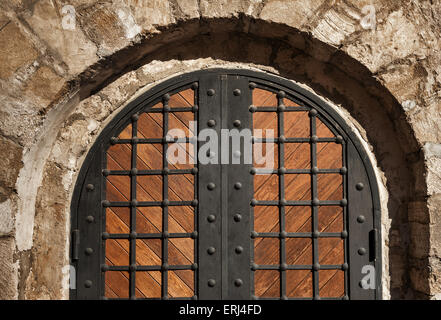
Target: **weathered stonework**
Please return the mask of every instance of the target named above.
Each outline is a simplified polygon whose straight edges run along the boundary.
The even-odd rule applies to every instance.
[[[94,140],[109,121],[134,97],[169,77],[191,71],[218,66],[255,69],[278,74],[303,85],[331,103],[360,134],[377,168],[382,204],[384,298],[439,298],[441,291],[441,55],[441,2],[412,1],[234,0],[154,0],[95,1],[91,0],[41,0],[36,2],[5,0],[0,3],[0,145],[4,155],[0,160],[0,298],[41,299],[68,299],[66,267],[69,263],[70,202],[77,175],[84,159]],[[76,27],[72,30],[64,28],[62,7],[71,4],[76,10]],[[376,27],[366,29],[361,22],[366,15],[364,5],[373,5],[376,10]]]

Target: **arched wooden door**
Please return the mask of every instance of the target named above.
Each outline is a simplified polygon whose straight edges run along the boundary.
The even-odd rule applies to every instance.
[[[330,299],[379,299],[381,276],[379,238],[379,208],[378,191],[370,162],[355,136],[335,112],[315,96],[286,80],[261,73],[238,70],[211,70],[197,72],[175,78],[146,93],[131,103],[105,129],[89,153],[79,176],[72,203],[72,245],[71,260],[76,269],[76,289],[71,290],[71,297],[81,299]],[[239,133],[240,144],[234,144],[234,132]],[[252,155],[250,161],[246,159],[249,149]]]

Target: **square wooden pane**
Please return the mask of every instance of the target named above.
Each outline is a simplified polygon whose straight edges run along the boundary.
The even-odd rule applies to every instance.
[[[254,289],[256,297],[262,297],[271,298],[280,297],[280,272],[273,270],[258,270],[254,272]]]
[[[317,143],[317,167],[320,169],[340,169],[342,166],[342,145],[335,143]]]
[[[286,106],[290,107],[294,107],[299,106],[299,104],[287,98],[284,98],[283,100],[283,104]]]
[[[110,146],[107,151],[107,164],[106,168],[109,170],[131,170],[131,160],[132,146],[129,144],[116,144]]]
[[[254,262],[259,265],[276,265],[280,264],[280,240],[277,238],[258,238],[254,240]]]
[[[255,206],[254,209],[254,230],[259,233],[279,232],[279,208],[276,206]]]
[[[286,263],[289,265],[313,265],[313,253],[312,240],[308,238],[287,238],[285,242],[286,244]]]
[[[278,137],[278,117],[276,112],[257,112],[253,114],[253,136],[257,138],[273,138]]]
[[[163,149],[161,144],[138,144],[137,147],[137,166],[136,166],[138,170],[162,170],[163,166]]]
[[[335,137],[335,136],[328,126],[318,118],[316,118],[316,135],[320,138],[331,138]]]
[[[317,174],[317,180],[318,196],[319,200],[339,200],[343,199],[343,176],[339,174]]]
[[[311,226],[312,208],[309,206],[289,206],[285,208],[285,232],[311,232]]]
[[[285,130],[283,134],[287,138],[310,138],[310,120],[308,112],[284,112],[284,128]]]
[[[106,179],[106,200],[113,202],[120,202],[129,201],[130,197],[130,176],[114,176],[108,176]]]
[[[283,145],[285,149],[284,155],[285,159],[285,169],[308,169],[311,167],[310,150],[310,143],[287,143]]]
[[[126,207],[114,207],[110,208],[106,208],[106,232],[116,234],[126,234],[130,233],[130,208]]]
[[[252,102],[254,106],[259,107],[276,107],[278,104],[278,100],[276,94],[270,91],[258,88],[257,88],[253,90],[252,98]]]
[[[285,174],[285,196],[286,200],[296,201],[307,200],[311,200],[311,176],[308,174]]]
[[[132,124],[128,124],[117,136],[118,139],[128,139],[132,138]]]
[[[136,213],[136,233],[162,233],[162,207],[138,207]]]
[[[278,145],[274,143],[254,143],[253,146],[253,166],[257,168],[268,169],[272,170],[278,168]]]
[[[190,174],[182,174],[177,175],[169,175],[168,178],[169,187],[168,191],[169,201],[190,201],[194,200],[194,181],[195,177]]]
[[[309,270],[287,270],[286,273],[287,280],[286,281],[286,291],[289,298],[313,298],[313,273]]]
[[[168,102],[168,104],[170,108],[175,108],[190,107],[195,104],[194,103],[194,91],[191,89],[187,89],[180,92],[171,95],[170,99]]]
[[[162,239],[136,239],[136,261],[137,265],[144,266],[158,266],[162,265],[161,257],[162,257]]]
[[[254,198],[258,200],[265,200],[267,201],[278,200],[279,194],[279,183],[278,181],[279,177],[275,174],[258,174],[254,176]]]
[[[190,265],[194,263],[194,240],[190,238],[173,238],[169,239],[168,246],[169,246],[168,251],[168,261],[169,265]]]
[[[318,209],[318,228],[320,232],[343,232],[343,208],[336,206],[320,206]]]
[[[172,271],[168,271],[168,295],[172,298],[186,298],[194,296],[194,272],[191,270],[174,270]]]
[[[190,112],[170,112],[169,115],[169,123],[167,135],[171,137],[176,138],[193,137],[195,132],[194,113]]]
[[[110,298],[117,298],[124,299],[129,298],[129,272],[111,271],[106,271],[105,274],[105,297]]]
[[[344,263],[344,240],[340,238],[318,238],[319,263],[322,265],[339,265]]]
[[[170,233],[190,233],[194,231],[194,222],[195,220],[194,207],[188,206],[169,206],[168,209],[168,229]]]
[[[135,294],[137,298],[161,298],[161,271],[140,271],[136,272],[135,279],[135,285],[136,287]]]
[[[158,138],[162,138],[164,134],[162,126],[163,126],[163,114],[159,113],[142,113],[139,117],[137,124],[137,137],[147,139]]]
[[[175,142],[177,143],[172,143],[168,145],[167,155],[167,159],[170,169],[190,169],[195,167],[196,158],[195,157],[195,149],[196,145],[193,143],[185,143]]]
[[[319,293],[320,297],[325,298],[340,298],[345,295],[344,282],[344,271],[340,270],[319,270]]]
[[[129,259],[129,251],[130,249],[129,240],[123,239],[109,239],[105,241],[105,247],[106,257],[112,265],[117,266],[130,266]]]
[[[162,176],[158,175],[148,175],[142,176],[140,175],[136,177],[137,184],[136,197],[137,201],[162,201],[163,197],[162,196],[162,191],[163,185],[162,187],[163,180]]]

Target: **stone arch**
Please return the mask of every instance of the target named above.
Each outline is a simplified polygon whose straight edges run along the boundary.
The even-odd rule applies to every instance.
[[[392,222],[389,233],[389,241],[395,241],[396,246],[390,243],[389,264],[392,287],[394,282],[399,283],[397,290],[391,290],[391,298],[400,298],[409,293],[406,288],[411,285],[416,292],[428,293],[429,274],[422,283],[427,283],[427,288],[419,289],[411,284],[411,272],[419,273],[427,269],[426,251],[416,261],[408,254],[413,247],[428,251],[430,247],[430,238],[427,229],[427,237],[415,239],[405,234],[409,229],[409,217],[408,208],[412,208],[412,203],[426,203],[427,188],[424,178],[425,170],[423,154],[413,131],[399,102],[372,74],[365,66],[342,51],[313,37],[308,33],[280,24],[242,16],[238,18],[211,18],[182,21],[162,28],[158,34],[145,38],[140,42],[122,49],[88,68],[69,84],[70,90],[48,114],[41,140],[35,143],[24,162],[19,182],[38,182],[33,174],[40,170],[42,179],[37,195],[36,185],[29,184],[18,192],[36,192],[35,217],[33,224],[33,246],[31,250],[29,268],[21,271],[21,288],[23,297],[32,298],[40,297],[55,298],[66,297],[67,275],[60,272],[67,263],[69,206],[64,203],[70,199],[76,175],[86,152],[97,134],[117,112],[118,108],[139,91],[173,75],[199,68],[211,67],[218,63],[242,68],[248,67],[270,72],[306,85],[322,97],[341,107],[354,122],[363,138],[369,143],[388,190],[387,211]],[[415,218],[425,221],[429,219],[427,207],[413,209],[420,215]],[[34,200],[23,198],[21,205],[22,210]],[[394,237],[393,230],[398,230],[398,239]],[[411,267],[415,268],[408,273],[405,269]],[[79,138],[73,139],[73,134],[78,134]],[[54,263],[54,270],[47,267]]]

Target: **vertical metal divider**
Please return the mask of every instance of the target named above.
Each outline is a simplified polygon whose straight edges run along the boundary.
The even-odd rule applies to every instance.
[[[221,299],[226,299],[228,296],[228,290],[229,286],[228,279],[228,192],[229,188],[228,181],[228,164],[222,164],[221,143],[219,145],[219,156],[221,171],[221,222],[222,226],[221,243],[222,248],[221,253],[222,268],[221,281]],[[226,75],[220,75],[220,88],[221,92],[220,97],[220,114],[221,124],[220,128],[228,128],[228,106],[226,105],[228,97],[228,79]],[[229,142],[227,146],[231,146]],[[230,155],[230,151],[228,151],[229,157]]]
[[[319,201],[318,196],[317,177],[316,170],[312,170],[317,167],[317,148],[316,123],[317,110],[313,109],[309,112],[310,118],[310,125],[311,167],[311,178],[312,212],[313,256],[313,299],[320,299],[319,292],[319,269],[318,226],[318,211]]]
[[[170,108],[168,102],[170,98],[169,94],[165,94],[163,97],[163,153],[162,157],[163,163],[163,170],[164,174],[162,176],[163,180],[162,205],[162,269],[161,277],[162,299],[168,299],[168,236],[167,238],[168,232],[168,175],[166,174],[168,170],[168,158],[167,160],[168,143],[167,136],[169,124],[169,114]]]
[[[136,113],[132,118],[132,142],[131,163],[132,173],[130,179],[130,197],[131,201],[130,212],[130,230],[131,234],[130,239],[130,269],[129,267],[130,273],[129,298],[131,299],[135,299],[136,283],[136,210],[137,196],[136,192],[137,178],[136,174],[137,162],[137,126],[138,116]]]
[[[199,168],[198,153],[198,142],[197,138],[199,127],[199,89],[198,82],[194,82],[192,86],[194,93],[193,100],[194,98],[194,120],[195,124],[194,131],[194,137],[197,139],[194,139],[193,152],[194,165],[197,169]],[[199,268],[193,268],[194,284],[194,299],[198,299],[199,292],[198,283],[198,276]],[[199,258],[198,254],[199,246],[199,237],[195,237],[194,242],[194,259],[193,263],[195,267],[199,265]],[[199,233],[198,221],[199,211],[198,204],[192,208],[194,208],[194,231]],[[196,174],[194,176],[194,198],[197,202],[199,200],[198,189],[198,175],[199,170],[196,170]]]
[[[348,265],[348,252],[349,254],[348,236],[343,238],[344,244],[344,265],[343,269],[344,273],[344,298],[349,297],[349,292],[348,294],[349,286],[349,276]],[[343,228],[342,232],[348,234],[348,206],[343,206]],[[347,144],[346,144],[343,139],[341,143],[342,147],[342,168],[347,168],[347,147],[346,149]],[[347,173],[343,175],[343,199],[348,199],[347,193],[348,181],[348,171],[345,172]]]
[[[255,293],[255,287],[254,276],[255,272],[254,263],[254,253],[255,237],[250,237],[250,286],[251,290],[250,295],[254,301],[257,299]],[[250,126],[252,134],[252,161],[250,174],[254,175],[251,180],[252,182],[252,199],[254,199],[254,181],[255,177],[254,158],[254,144],[255,146],[254,137],[254,112],[250,111],[251,115],[250,120]],[[250,204],[249,208],[250,210],[250,235],[255,232],[254,227],[254,206]],[[249,107],[253,106],[254,101],[253,100],[253,91],[257,85],[251,81],[249,84],[249,88],[251,91],[251,104]]]
[[[107,217],[106,212],[106,207],[101,205],[101,230],[99,240],[101,243],[100,250],[99,255],[100,253],[101,285],[102,287],[99,289],[101,294],[101,298],[105,299],[105,282],[106,276],[105,278],[106,270],[106,241],[102,237],[103,233],[107,233],[106,226],[106,221]],[[107,170],[107,153],[104,149],[103,144],[100,144],[99,154],[102,155],[101,162],[101,167],[100,178],[99,182],[101,186],[100,203],[106,199],[106,181],[107,179],[102,173],[103,170]]]
[[[284,143],[280,141],[282,139],[278,139],[278,163],[279,171],[278,169],[279,181],[279,213],[280,245],[279,251],[280,259],[280,299],[287,299],[286,286],[286,277],[287,279],[286,270],[286,237],[282,235],[286,235],[285,220],[285,201],[286,203],[285,194],[285,173],[284,150]],[[284,109],[285,109],[283,101],[285,94],[282,90],[277,94],[278,102],[278,137],[284,137]]]

